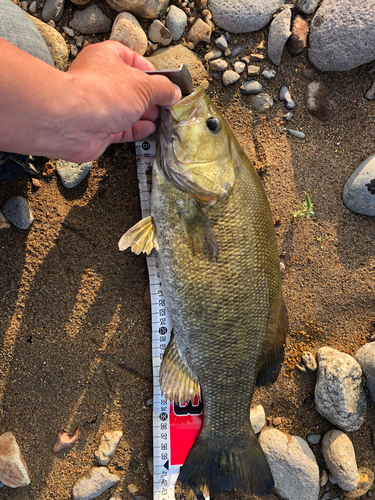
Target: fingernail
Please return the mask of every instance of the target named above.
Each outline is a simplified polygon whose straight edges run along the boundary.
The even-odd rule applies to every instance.
[[[177,102],[181,99],[182,95],[180,87],[175,84],[174,83],[175,91],[175,103]]]

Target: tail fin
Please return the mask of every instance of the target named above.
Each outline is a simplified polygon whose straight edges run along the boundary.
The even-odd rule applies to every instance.
[[[193,493],[198,500],[204,499],[203,493],[208,490],[211,495],[215,492],[232,490],[234,487],[240,493],[260,496],[272,493],[274,484],[271,472],[257,439],[252,431],[245,435],[237,438],[229,443],[209,435],[202,429],[188,455],[179,475],[178,479],[192,490],[187,498],[194,498]]]

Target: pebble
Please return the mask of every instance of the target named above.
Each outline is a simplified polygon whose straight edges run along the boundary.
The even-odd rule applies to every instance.
[[[127,488],[129,492],[129,493],[134,494],[138,491],[138,487],[134,484],[132,483],[128,485]]]
[[[222,51],[218,50],[219,49],[215,49],[209,52],[205,55],[205,59],[208,63],[209,62],[216,59],[220,58],[222,55]]]
[[[315,445],[320,443],[322,439],[323,435],[320,433],[309,433],[306,437],[309,443],[310,443]]]
[[[25,11],[27,11],[28,6],[28,2],[24,0],[24,1],[21,2],[21,8]]]
[[[322,500],[330,500],[331,496],[331,492],[329,491],[328,491],[319,499]]]
[[[147,36],[136,18],[131,13],[123,12],[116,17],[111,30],[110,39],[117,41],[130,48],[143,56],[147,50]]]
[[[56,441],[53,447],[52,451],[55,455],[63,451],[71,449],[78,440],[80,436],[81,432],[81,427],[78,427],[73,435],[69,435],[68,433],[60,431],[57,435]]]
[[[89,0],[71,0],[71,1],[73,4],[82,6],[87,4],[91,1]]]
[[[361,466],[358,470],[359,478],[357,487],[351,491],[344,491],[344,496],[348,498],[356,498],[361,497],[367,493],[373,485],[374,481],[374,473],[369,469]],[[372,494],[370,497],[371,498]]]
[[[32,213],[25,198],[20,196],[16,196],[9,199],[5,202],[1,209],[4,215],[12,224],[18,228],[23,229],[28,229],[34,220],[34,218]]]
[[[355,170],[349,178],[344,186],[342,198],[344,203],[351,211],[369,216],[375,216],[375,154],[362,162]]]
[[[63,29],[64,33],[71,37],[74,37],[75,34],[73,29],[72,31],[72,29],[67,27],[63,27]]]
[[[260,30],[268,24],[274,14],[279,8],[281,3],[280,0],[251,0],[251,8],[249,8],[249,0],[210,0],[209,5],[215,24],[231,33],[247,33]]]
[[[229,48],[227,48],[224,53],[225,56],[229,57],[231,54],[231,49]]]
[[[267,69],[262,72],[262,76],[266,78],[267,79],[271,79],[275,77],[276,75],[276,71],[272,69],[271,70],[267,70]]]
[[[122,431],[109,431],[104,434],[101,438],[100,444],[98,449],[95,453],[96,459],[100,465],[107,465],[116,452],[116,449],[120,440],[123,435]]]
[[[79,164],[62,160],[56,160],[56,169],[59,176],[64,187],[68,188],[72,188],[76,186],[86,177],[90,170],[92,166],[92,162],[88,162]]]
[[[70,47],[70,53],[72,57],[76,57],[78,55],[79,51],[79,50],[75,44],[70,44],[69,49]]]
[[[234,70],[239,74],[241,74],[245,69],[246,68],[246,64],[244,62],[238,61],[234,63]]]
[[[333,116],[333,110],[331,105],[327,98],[329,92],[327,87],[323,84],[317,81],[312,81],[307,87],[306,100],[307,98],[307,108],[310,113],[317,118],[323,121],[327,121],[331,117]]]
[[[353,445],[349,437],[343,432],[339,430],[330,430],[324,435],[322,443],[322,451],[323,457],[331,473],[336,480],[340,488],[344,490],[354,490],[357,486],[359,478],[355,454]]]
[[[44,22],[48,22],[52,20],[57,23],[61,18],[63,14],[64,8],[65,0],[47,0],[44,5],[42,12],[42,18]],[[32,3],[36,3],[36,1]]]
[[[187,39],[196,45],[201,42],[211,43],[210,41],[212,30],[200,17],[197,20],[187,33]]]
[[[240,75],[234,71],[232,70],[228,70],[224,72],[222,81],[225,86],[228,86],[238,81],[240,77]]]
[[[329,479],[329,477],[328,473],[326,469],[323,469],[320,474],[320,487],[323,488],[327,483]]]
[[[321,71],[347,71],[367,63],[375,59],[375,18],[373,8],[369,8],[368,0],[356,0],[354,4],[352,0],[324,0],[312,20],[310,28],[308,56],[312,64]]]
[[[317,364],[315,356],[310,352],[308,351],[304,351],[302,354],[302,360],[306,367],[311,371],[316,371],[317,369]]]
[[[306,14],[311,14],[314,12],[318,5],[320,0],[295,0],[295,6],[300,10]]]
[[[269,29],[268,46],[268,57],[276,66],[280,65],[282,53],[285,45],[288,39],[291,34],[290,28],[291,20],[291,9],[283,9],[274,19],[271,24]]]
[[[287,109],[294,109],[295,105],[295,101],[292,99],[288,86],[286,82],[284,82],[280,88],[278,97],[280,101],[284,102],[285,105]]]
[[[260,72],[261,67],[254,65],[249,65],[247,71],[249,76],[252,75],[258,75]]]
[[[76,46],[79,48],[81,48],[83,44],[84,38],[83,40],[83,36],[78,36],[76,40]]]
[[[245,95],[252,94],[257,94],[261,92],[263,87],[260,83],[254,80],[249,80],[251,81],[247,81],[241,85],[240,89]]]
[[[375,401],[375,342],[371,342],[366,344],[360,348],[357,352],[354,357],[356,361],[357,361],[366,377],[366,386],[370,393],[372,400]],[[374,190],[375,192],[375,185]]]
[[[228,47],[228,43],[224,35],[221,35],[220,37],[215,40],[215,44],[220,50],[225,51]]]
[[[375,99],[375,79],[374,79],[371,86],[368,90],[365,95],[365,98],[369,100]]]
[[[259,442],[265,455],[273,476],[275,484],[274,493],[282,498],[291,499],[318,500],[319,496],[319,469],[314,455],[309,446],[304,440],[297,436],[292,436],[270,427],[266,427],[261,432],[259,438]]]
[[[260,112],[269,110],[272,106],[273,106],[274,102],[272,98],[269,94],[263,92],[255,95],[250,95],[249,99],[250,103],[254,108],[256,111]]]
[[[302,53],[307,44],[307,37],[309,29],[307,21],[301,16],[297,15],[294,19],[292,25],[292,32],[290,37],[288,41],[288,48],[290,52],[294,57]]]
[[[105,491],[116,484],[120,481],[120,477],[114,474],[111,474],[106,467],[93,467],[74,484],[72,495],[74,500],[91,500],[99,496]]]
[[[202,10],[207,9],[207,6],[208,0],[196,0],[196,2],[195,2],[199,9],[200,8]]]
[[[288,122],[291,121],[294,115],[292,111],[290,111],[284,115],[283,116],[284,120]]]
[[[188,42],[186,46],[187,46],[188,49],[193,50],[195,49],[195,47],[194,43],[190,42]]]
[[[257,434],[264,428],[266,420],[265,417],[265,413],[264,409],[262,405],[259,405],[255,407],[250,409],[250,420],[251,426],[255,434]]]
[[[69,26],[78,31],[82,34],[92,34],[105,33],[110,31],[112,23],[111,19],[106,16],[95,4],[94,4],[81,11],[76,10],[74,13],[73,19],[69,22]]]
[[[280,262],[280,272],[281,274],[284,273],[286,268],[284,263],[282,262]]]
[[[149,0],[145,1],[125,0],[107,0],[107,2],[115,11],[120,12],[129,12],[137,16],[148,19],[155,19],[160,17],[164,12],[168,6],[170,0]]]
[[[263,61],[264,59],[264,55],[262,54],[252,53],[250,56],[251,59],[258,61]]]
[[[12,224],[11,223],[4,215],[0,210],[0,229],[5,229],[11,227]]]
[[[246,50],[244,46],[236,46],[231,50],[230,57],[231,59],[237,57]]]
[[[48,48],[53,60],[54,64],[56,68],[62,71],[66,71],[68,65],[69,55],[69,51],[65,41],[63,37],[57,30],[40,20],[33,16],[29,16],[30,19],[34,24],[43,38]]]
[[[169,31],[171,35],[173,41],[179,40],[182,36],[184,32],[187,22],[187,16],[185,12],[174,5],[171,5],[168,14],[166,18],[166,27]]]
[[[366,399],[362,383],[362,371],[359,365],[352,356],[328,347],[321,347],[317,353],[318,366],[317,379],[315,390],[315,408],[326,419],[341,429],[347,432],[352,432],[358,429],[365,422],[366,408]]]
[[[272,421],[272,423],[274,426],[278,426],[280,425],[282,421],[281,417],[274,417]]]
[[[31,4],[29,8],[29,12],[33,14],[35,14],[37,10],[37,2],[38,1],[34,0]]]
[[[5,432],[0,437],[0,481],[7,486],[14,488],[26,486],[30,484],[30,480],[26,463],[22,455],[21,451],[14,435],[10,432]]]
[[[210,69],[213,71],[218,71],[218,72],[227,70],[228,64],[225,60],[221,59],[216,59],[212,61],[211,61],[209,65]]]
[[[284,128],[283,130],[284,130],[290,134],[300,139],[305,139],[306,136],[305,133],[304,133],[300,131],[288,128]]]
[[[153,21],[150,25],[148,29],[148,37],[155,43],[159,43],[164,46],[169,45],[172,40],[171,32],[164,25],[159,19]]]

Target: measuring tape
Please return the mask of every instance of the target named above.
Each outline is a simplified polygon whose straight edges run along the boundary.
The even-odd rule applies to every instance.
[[[170,339],[172,327],[170,316],[166,307],[157,254],[155,248],[147,258],[147,262],[150,285],[152,328],[153,396],[153,436],[154,500],[175,500],[174,494],[175,484],[182,466],[191,447],[200,431],[203,421],[203,405],[196,396],[194,403],[174,405],[168,402],[163,396],[160,389],[159,373],[165,350]],[[149,216],[151,212],[151,203],[150,196],[152,181],[152,167],[156,154],[156,132],[142,141],[136,142],[137,167],[140,195],[142,218]]]

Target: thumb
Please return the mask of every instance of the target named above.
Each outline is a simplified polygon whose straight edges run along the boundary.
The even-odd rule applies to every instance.
[[[182,96],[181,90],[178,86],[174,84],[166,77],[162,75],[149,75],[145,74],[145,82],[147,86],[147,90],[149,95],[149,104],[153,104],[161,106],[171,106],[180,100]]]

